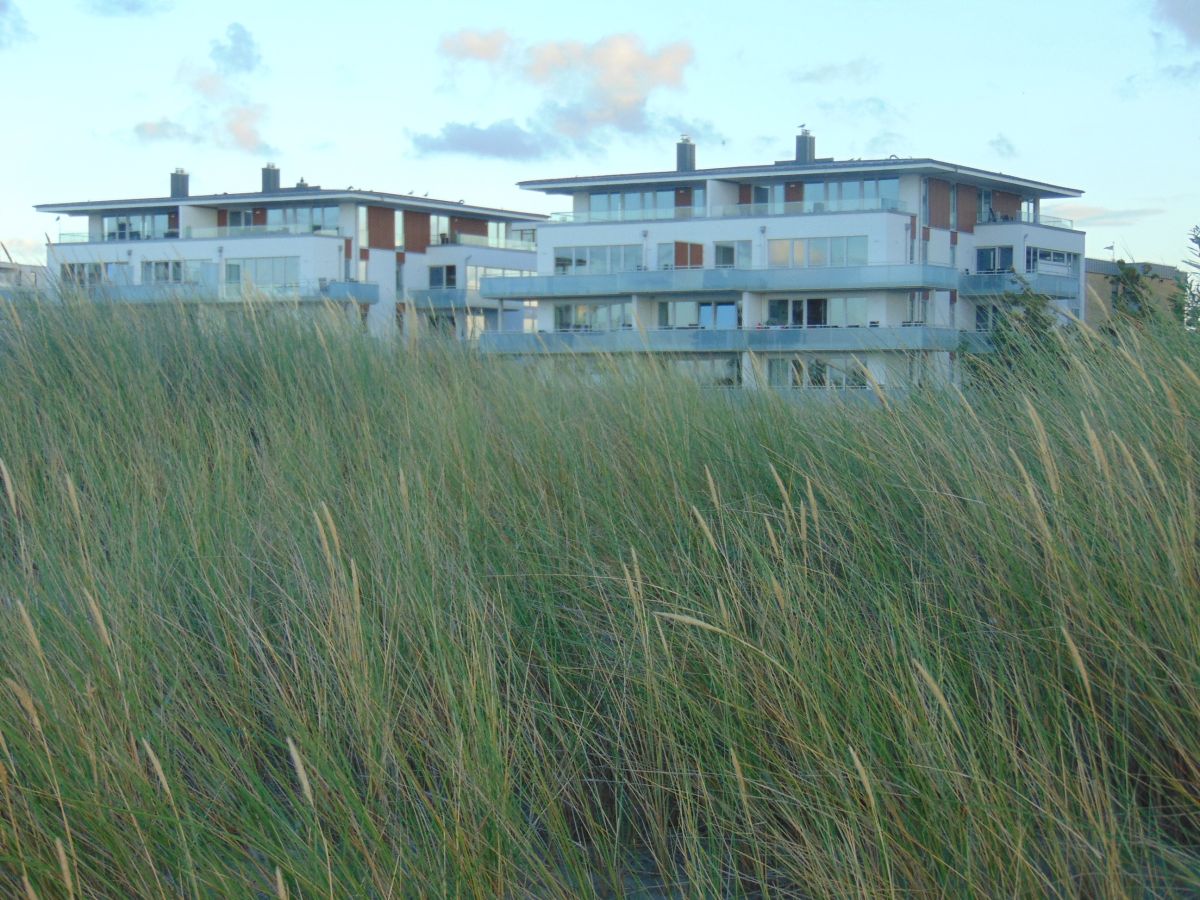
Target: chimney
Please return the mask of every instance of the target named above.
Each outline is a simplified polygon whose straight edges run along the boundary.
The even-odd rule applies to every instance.
[[[170,198],[185,198],[189,196],[189,174],[183,169],[177,167],[171,175],[170,186]]]
[[[696,148],[687,134],[681,136],[680,140],[677,144],[677,171],[682,172],[693,172],[696,168]]]
[[[268,163],[262,170],[262,193],[272,193],[279,192],[280,188],[280,173],[277,167],[272,163]]]
[[[815,138],[807,128],[802,128],[801,132],[796,138],[796,163],[811,163],[815,161]]]

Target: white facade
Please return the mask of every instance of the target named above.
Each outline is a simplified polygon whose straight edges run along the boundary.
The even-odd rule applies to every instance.
[[[497,301],[480,299],[476,285],[481,276],[532,273],[535,267],[531,236],[524,231],[543,216],[407,196],[355,190],[330,191],[300,183],[293,188],[280,188],[278,170],[270,165],[263,170],[263,190],[254,193],[189,196],[187,175],[179,170],[171,176],[171,197],[41,205],[39,211],[82,217],[47,247],[49,270],[63,287],[122,302],[239,302],[245,297],[356,304],[373,332],[386,333],[400,327],[419,328],[423,322],[462,337],[474,336],[486,326],[498,327]]]
[[[537,277],[486,281],[485,296],[537,303],[536,334],[486,336],[484,349],[515,354],[654,351],[719,383],[803,386],[891,384],[928,378],[953,378],[957,350],[981,345],[976,332],[990,327],[997,294],[1025,287],[1050,295],[1064,313],[1083,317],[1083,235],[1065,222],[1040,215],[1042,198],[1080,196],[1079,191],[930,160],[837,161],[813,159],[811,135],[798,139],[798,159],[764,166],[697,171],[689,162],[689,142],[679,144],[680,166],[675,171],[526,182],[521,187],[564,195],[567,211],[537,226]]]

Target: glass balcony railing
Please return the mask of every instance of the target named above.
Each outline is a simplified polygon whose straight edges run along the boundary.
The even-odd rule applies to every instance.
[[[117,233],[111,232],[96,238],[85,232],[60,233],[58,243],[62,244],[77,243],[123,242],[149,240],[200,239],[229,239],[264,236],[342,236],[341,228],[324,228],[294,224],[271,224],[267,225],[233,226],[185,226],[181,231],[171,230],[162,235],[149,236],[134,232]]]
[[[597,212],[588,211],[552,213],[550,223],[568,223],[581,224],[602,222],[606,223],[741,217],[788,216],[849,212],[883,211],[906,212],[906,206],[900,200],[889,198],[861,198],[852,200],[820,200],[789,202],[770,202],[722,205],[716,204],[706,207],[677,207]]]
[[[476,235],[453,232],[448,234],[434,235],[430,246],[445,245],[456,245],[527,251],[536,251],[536,242],[505,238],[498,238],[482,235]]]
[[[1019,213],[1005,214],[990,209],[979,211],[976,224],[994,224],[1015,223],[1032,224],[1067,229],[1073,229],[1073,220],[1035,212],[1023,209]]]

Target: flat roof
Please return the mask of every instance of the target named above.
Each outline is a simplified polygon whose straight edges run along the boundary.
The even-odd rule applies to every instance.
[[[1041,198],[1069,198],[1082,196],[1082,190],[927,158],[913,159],[888,158],[877,160],[844,160],[820,159],[810,163],[784,161],[768,164],[680,171],[676,170],[520,181],[519,187],[551,194],[571,194],[583,188],[605,186],[668,183],[676,184],[712,180],[776,181],[781,177],[799,177],[854,173],[954,175],[958,180],[984,187],[1004,189],[1018,189],[1037,194]]]
[[[182,206],[255,206],[306,203],[366,202],[396,209],[490,218],[496,220],[516,222],[524,221],[539,222],[548,218],[543,214],[492,208],[430,198],[355,189],[338,190],[309,187],[305,188],[284,188],[270,192],[227,193],[176,197],[136,198],[110,200],[39,204],[34,207],[39,212],[69,214]]]

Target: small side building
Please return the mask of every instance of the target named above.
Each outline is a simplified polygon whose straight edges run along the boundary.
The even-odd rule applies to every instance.
[[[1162,264],[1118,261],[1087,258],[1085,262],[1087,301],[1085,307],[1085,321],[1092,326],[1100,325],[1108,319],[1118,291],[1119,263],[1134,267],[1139,274],[1151,302],[1162,312],[1168,312],[1172,300],[1187,282],[1186,274],[1178,268]]]

